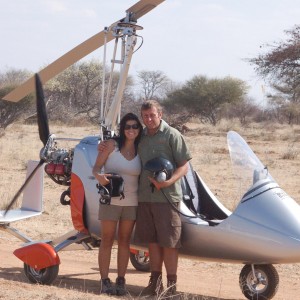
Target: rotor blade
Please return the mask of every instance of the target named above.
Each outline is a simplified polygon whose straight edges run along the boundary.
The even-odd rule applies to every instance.
[[[71,50],[62,56],[39,72],[40,77],[43,84],[67,68],[75,63],[82,58],[89,54],[93,51],[100,47],[104,44],[104,31],[102,31]],[[27,95],[34,90],[34,77],[31,78],[2,98],[5,100],[14,102],[18,102]],[[107,42],[111,41],[113,38],[112,34],[109,31],[107,34]]]
[[[11,208],[17,200],[20,195],[23,191],[34,175],[40,166],[42,166],[44,162],[45,161],[41,159],[37,166],[36,166],[32,172],[27,178],[24,183],[15,195],[10,203],[6,208],[4,213],[4,217],[6,214]]]
[[[68,52],[49,65],[39,72],[40,77],[43,84],[58,74],[84,57],[100,47],[104,45],[105,35],[105,31],[101,31]],[[31,78],[2,98],[4,100],[15,102],[19,101],[27,95],[34,90],[34,79],[32,76]],[[125,11],[134,13],[136,20],[142,16],[154,8],[165,0],[141,0]],[[111,41],[114,37],[111,31],[107,31],[106,38],[107,43]],[[109,26],[111,28],[118,24],[122,19]]]
[[[48,120],[45,102],[43,89],[42,84],[40,78],[38,74],[35,74],[36,97],[37,118],[38,126],[38,127],[40,139],[44,145],[45,146],[47,142],[48,138],[50,134],[49,129]]]
[[[138,19],[153,9],[158,5],[165,1],[163,0],[141,0],[135,4],[125,11],[128,12],[126,13],[130,12],[134,13],[136,19]]]

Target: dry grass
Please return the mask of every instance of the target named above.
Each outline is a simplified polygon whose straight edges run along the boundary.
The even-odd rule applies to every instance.
[[[293,126],[274,124],[250,124],[246,127],[241,127],[236,121],[222,121],[218,126],[214,127],[201,124],[193,124],[193,130],[188,132],[186,138],[189,144],[193,157],[192,163],[194,167],[210,188],[227,207],[232,210],[236,205],[239,200],[238,191],[233,178],[229,154],[227,148],[226,134],[228,130],[233,130],[239,133],[246,141],[259,158],[268,168],[271,174],[287,193],[300,203],[300,191],[296,182],[300,180],[294,176],[300,174],[298,156],[300,149],[300,126]]]
[[[193,156],[192,163],[194,168],[204,180],[212,191],[226,207],[233,210],[239,200],[239,192],[234,180],[227,145],[226,135],[228,130],[235,130],[244,138],[263,163],[268,166],[270,172],[287,193],[291,195],[296,201],[300,203],[300,191],[296,182],[300,164],[297,159],[300,147],[300,127],[274,124],[250,124],[246,127],[241,127],[237,121],[223,121],[216,127],[203,124],[191,123],[186,138]],[[33,125],[14,124],[10,126],[0,138],[0,151],[1,155],[0,170],[1,181],[0,194],[0,207],[5,206],[15,193],[17,188],[23,183],[28,159],[34,159],[39,160],[39,154],[42,144],[39,139],[37,127]],[[51,125],[51,131],[58,137],[64,137],[81,138],[88,135],[98,135],[99,129],[91,126],[81,127],[62,126],[61,124]],[[45,186],[55,189],[60,188],[50,181],[46,180]],[[46,204],[46,214],[48,209]]]

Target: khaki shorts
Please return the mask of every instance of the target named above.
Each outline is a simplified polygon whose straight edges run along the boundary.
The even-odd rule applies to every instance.
[[[99,208],[98,219],[101,220],[111,220],[115,221],[124,220],[136,220],[137,208],[137,206],[127,206],[111,205],[99,204]]]
[[[135,239],[139,242],[144,244],[153,243],[158,243],[160,247],[173,248],[181,248],[181,221],[179,213],[174,210],[169,203],[157,203],[143,202],[138,205],[136,225],[135,234]]]

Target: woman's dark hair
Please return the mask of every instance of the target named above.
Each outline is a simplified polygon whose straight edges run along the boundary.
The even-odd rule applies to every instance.
[[[126,113],[128,114],[124,115],[120,122],[119,129],[119,135],[115,140],[117,141],[119,150],[121,150],[121,149],[125,142],[126,137],[125,136],[125,126],[128,120],[129,121],[136,121],[138,125],[139,129],[139,133],[134,142],[135,146],[135,154],[137,154],[137,147],[142,135],[142,132],[143,128],[141,123],[136,115],[132,113]]]

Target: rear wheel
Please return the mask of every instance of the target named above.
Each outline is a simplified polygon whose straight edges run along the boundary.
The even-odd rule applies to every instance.
[[[251,265],[245,265],[241,271],[239,281],[240,287],[244,295],[247,299],[251,299],[262,300],[272,299],[275,295],[278,289],[279,283],[279,276],[274,266],[270,265],[254,265],[255,274],[254,278]]]
[[[38,270],[24,263],[24,271],[26,276],[29,280],[30,282],[35,283],[47,285],[50,285],[56,278],[58,274],[59,270],[59,265],[56,265],[52,266],[42,269]]]
[[[150,266],[149,255],[145,255],[147,254],[143,251],[137,251],[136,253],[130,252],[130,260],[135,269],[139,271],[145,272],[149,272],[150,270]]]

